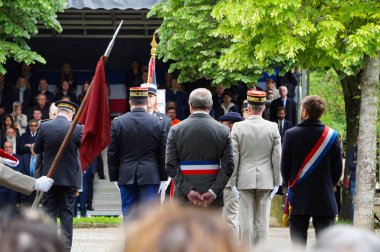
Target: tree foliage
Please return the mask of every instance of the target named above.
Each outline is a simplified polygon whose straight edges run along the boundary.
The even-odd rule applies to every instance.
[[[163,23],[158,30],[160,40],[158,48],[158,56],[166,61],[173,60],[170,71],[181,70],[180,79],[184,81],[195,80],[201,78],[211,79],[215,83],[229,83],[239,80],[247,83],[254,82],[259,75],[264,71],[272,73],[275,66],[283,66],[285,71],[297,66],[309,69],[320,69],[333,68],[344,75],[352,75],[364,67],[365,57],[375,57],[380,48],[380,2],[376,0],[352,0],[348,1],[332,0],[291,0],[287,1],[277,0],[263,0],[259,1],[245,0],[198,0],[194,1],[182,0],[164,0],[151,10],[149,16],[156,16],[163,19]]]
[[[37,61],[45,64],[45,60],[37,53],[31,50],[27,43],[31,36],[38,33],[37,24],[45,25],[43,26],[54,29],[59,32],[62,30],[57,18],[56,12],[61,12],[66,3],[66,0],[0,0],[0,72],[5,73],[4,65],[9,58],[13,58],[18,62],[24,62],[28,65]]]

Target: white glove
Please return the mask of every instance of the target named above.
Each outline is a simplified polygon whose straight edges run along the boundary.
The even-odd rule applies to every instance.
[[[275,186],[271,193],[270,192],[270,197],[269,195],[270,199],[273,199],[274,195],[275,195],[279,188],[279,186]]]
[[[161,181],[160,184],[158,191],[157,195],[158,193],[159,195],[161,191],[166,191],[167,187],[167,181]]]
[[[19,163],[18,159],[16,163],[15,161],[5,158],[3,160],[4,165],[11,167],[16,167]]]
[[[52,186],[54,182],[54,180],[45,176],[43,176],[37,179],[36,180],[35,186],[34,188],[36,191],[47,192]]]
[[[239,197],[240,199],[240,194],[236,186],[232,186],[232,191],[238,199]]]

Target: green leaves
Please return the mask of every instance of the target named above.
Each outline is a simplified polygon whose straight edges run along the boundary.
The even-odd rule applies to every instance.
[[[49,28],[56,29],[59,33],[62,29],[57,19],[56,12],[62,12],[66,2],[65,0],[40,0],[36,1],[22,0],[0,1],[0,72],[5,73],[4,65],[8,58],[12,58],[19,62],[23,62],[30,64],[37,61],[45,64],[45,60],[35,52],[32,52],[27,44],[27,40],[33,35],[38,34],[37,24],[43,25]]]
[[[170,70],[180,70],[180,81],[194,81],[200,78],[212,79],[213,84],[220,83],[228,85],[237,81],[252,82],[264,71],[272,71],[274,66],[282,66],[287,69],[297,66],[309,69],[319,69],[332,68],[350,75],[355,73],[365,65],[363,59],[367,56],[374,57],[380,50],[380,2],[376,0],[352,0],[348,1],[330,0],[309,0],[305,1],[295,0],[263,0],[259,1],[245,0],[222,0],[218,1],[204,0],[191,1],[179,0],[164,0],[153,8],[148,15],[163,18],[163,22],[158,32],[160,39],[158,54],[165,61],[175,61]]]

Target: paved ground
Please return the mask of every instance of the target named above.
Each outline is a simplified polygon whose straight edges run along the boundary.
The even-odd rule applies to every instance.
[[[100,228],[98,229],[74,229],[74,234],[73,247],[72,252],[117,252],[122,251],[123,245],[123,228]],[[286,245],[290,246],[289,234],[289,230],[286,228],[270,228],[270,242],[273,243],[286,246]],[[313,230],[310,230],[309,233],[310,240],[308,245],[311,246],[315,243],[315,239]]]

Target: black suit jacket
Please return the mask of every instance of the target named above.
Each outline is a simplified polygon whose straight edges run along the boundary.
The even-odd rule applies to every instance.
[[[111,181],[118,181],[118,185],[128,185],[137,183],[137,185],[158,184],[162,181],[167,179],[165,168],[165,159],[166,133],[159,118],[148,113],[143,109],[136,109],[113,120],[111,128],[111,142],[108,148],[108,168]]]
[[[340,142],[337,137],[335,141],[331,146],[327,153],[311,174],[293,188],[293,196],[292,215],[336,216],[337,212],[337,206],[333,189],[341,177],[342,169],[342,159]],[[286,184],[293,182],[305,158],[321,136],[325,126],[318,120],[309,119],[288,130],[285,134],[282,150],[281,170],[284,182]]]
[[[285,105],[286,114],[285,119],[290,121],[293,125],[297,125],[297,110],[296,103],[292,100],[288,98],[286,100],[286,107]],[[283,105],[281,98],[277,98],[271,102],[270,109],[270,121],[275,122],[277,122],[278,118],[277,115],[277,111],[278,107],[282,107]]]
[[[34,105],[34,99],[35,99],[33,91],[30,89],[25,89],[24,94],[22,105],[22,111],[26,112],[27,111],[28,111],[30,107]],[[15,89],[13,93],[13,101],[20,101],[19,96],[19,90],[17,89]]]
[[[281,132],[280,127],[281,126],[278,126],[279,128],[281,138],[281,142],[283,142],[284,137],[285,133],[288,129],[292,128],[293,126],[291,122],[285,119],[284,120],[284,124]],[[279,121],[277,121],[277,124],[279,124]]]
[[[25,147],[25,144],[31,144],[35,143],[36,135],[33,137],[32,138],[32,133],[30,131],[26,131],[20,138],[18,152],[18,154],[23,154],[30,153],[30,149],[29,147]]]
[[[64,117],[59,115],[55,119],[42,123],[39,129],[34,147],[35,154],[43,153],[42,168],[42,176],[47,174],[62,143],[72,123]],[[72,135],[60,160],[53,176],[54,181],[54,185],[72,186],[79,187],[80,183],[81,172],[78,154],[82,136],[82,126],[76,125]]]

